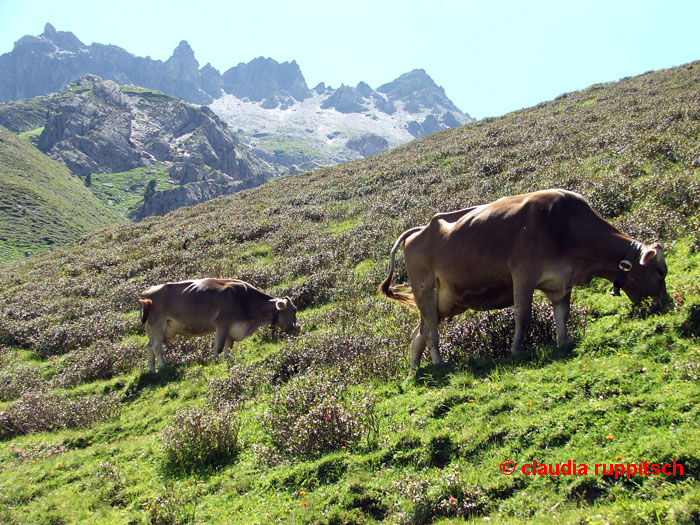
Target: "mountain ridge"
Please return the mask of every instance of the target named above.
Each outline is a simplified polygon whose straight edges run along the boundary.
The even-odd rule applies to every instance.
[[[222,73],[208,63],[201,68],[190,45],[184,40],[179,43],[170,58],[164,62],[136,56],[117,46],[94,43],[87,46],[71,32],[57,31],[51,24],[47,24],[40,36],[24,36],[17,41],[12,51],[0,56],[0,102],[29,98],[58,91],[84,74],[94,74],[122,85],[136,85],[160,91],[197,105],[208,105],[221,112],[243,140],[260,150],[261,156],[276,164],[279,172],[300,171],[363,157],[362,152],[375,152],[378,142],[370,135],[377,135],[386,140],[389,147],[429,133],[467,123],[473,119],[454,105],[439,86],[421,69],[413,70],[374,90],[365,82],[359,82],[356,87],[342,85],[335,90],[322,83],[310,90],[296,61],[280,63],[271,58],[259,57],[232,67]],[[335,121],[337,128],[327,132],[336,134],[332,142],[324,140],[322,133],[312,138],[307,135],[308,124],[296,125],[294,119],[287,119],[284,126],[273,125],[279,118],[273,113],[265,116],[265,129],[256,128],[260,110],[286,110],[301,105],[313,113],[320,111],[319,121],[325,124]],[[363,120],[369,114],[369,119],[384,121],[383,131],[367,133]],[[259,133],[276,133],[275,145],[255,140]],[[365,136],[375,147],[352,147]],[[235,98],[236,118],[230,117],[231,96]],[[310,99],[317,101],[313,109],[305,103]],[[402,118],[390,118],[402,112]]]

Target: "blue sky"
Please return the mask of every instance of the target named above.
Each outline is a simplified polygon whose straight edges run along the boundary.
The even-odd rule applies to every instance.
[[[48,21],[61,31],[71,31],[86,44],[94,42],[117,45],[136,55],[166,60],[181,40],[189,41],[201,66],[208,62],[221,71],[261,55],[280,61],[297,60],[310,88],[322,81],[334,87],[365,81],[375,88],[414,68],[424,68],[459,108],[477,118],[496,116],[554,98],[560,94],[651,70],[667,68],[700,59],[700,0],[631,1],[589,0],[584,2],[492,0],[354,1],[342,2],[307,0],[188,1],[113,0],[0,0],[0,54],[11,51],[15,41],[25,34],[39,35]]]

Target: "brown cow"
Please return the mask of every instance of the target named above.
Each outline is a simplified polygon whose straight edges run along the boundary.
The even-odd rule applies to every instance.
[[[389,276],[378,288],[379,293],[419,309],[421,320],[412,335],[411,362],[416,367],[427,344],[434,364],[441,361],[438,344],[438,325],[441,320],[461,313],[468,309],[485,310],[515,306],[515,331],[511,352],[519,351],[522,343],[524,330],[531,317],[533,292],[537,289],[543,291],[552,303],[556,322],[557,344],[567,342],[566,322],[569,316],[571,287],[588,284],[595,276],[614,281],[613,294],[618,296],[620,287],[635,304],[648,296],[666,298],[665,279],[667,271],[662,250],[658,245],[646,246],[632,240],[599,216],[580,195],[566,190],[553,189],[502,198],[492,203],[435,215],[427,225],[410,229],[401,235],[392,248]],[[405,240],[405,262],[413,294],[399,293],[396,286],[390,286],[396,251]]]
[[[158,285],[144,291],[140,300],[142,311],[142,321],[149,339],[147,347],[150,372],[155,372],[155,356],[161,369],[166,366],[162,353],[162,345],[175,335],[198,336],[216,332],[214,360],[223,349],[225,358],[234,341],[241,341],[254,333],[261,325],[268,324],[289,333],[297,333],[300,327],[296,319],[296,309],[290,298],[274,298],[262,292],[244,281],[206,278]]]

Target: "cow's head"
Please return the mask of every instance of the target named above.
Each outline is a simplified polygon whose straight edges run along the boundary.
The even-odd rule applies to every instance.
[[[644,298],[651,297],[664,302],[668,299],[665,283],[665,279],[667,272],[667,268],[661,247],[657,244],[650,247],[646,246],[642,247],[639,260],[639,264],[633,264],[626,282],[622,289],[633,303],[640,303]]]
[[[296,317],[297,308],[289,297],[285,297],[281,299],[275,299],[275,315],[272,327],[278,327],[286,333],[295,334],[300,331],[300,325],[297,320]]]

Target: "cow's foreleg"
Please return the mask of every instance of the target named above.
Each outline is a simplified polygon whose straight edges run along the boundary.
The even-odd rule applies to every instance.
[[[229,327],[221,325],[217,327],[215,339],[215,345],[213,359],[215,362],[218,358],[219,354],[224,349],[226,357],[228,353],[228,349],[225,346],[229,337]]]
[[[560,345],[564,344],[568,341],[567,324],[570,312],[570,306],[571,292],[569,291],[564,297],[557,301],[552,301],[554,315],[556,324],[557,344]]]
[[[234,339],[230,336],[226,338],[223,350],[223,354],[225,359],[229,359],[229,351],[232,347],[234,340]]]
[[[157,359],[158,359],[158,363],[159,369],[163,369],[167,367],[167,364],[164,359],[163,354],[163,342],[164,341],[160,340],[156,342],[155,341],[153,346],[153,350]]]
[[[511,355],[517,352],[521,349],[525,331],[530,321],[532,313],[532,305],[535,286],[531,279],[524,277],[519,278],[513,274],[514,309],[515,321],[515,331],[513,341],[510,350]]]
[[[414,330],[411,337],[412,338],[411,349],[411,366],[415,368],[419,366],[421,357],[426,346],[425,340],[422,334],[422,324],[423,326],[422,320]]]

